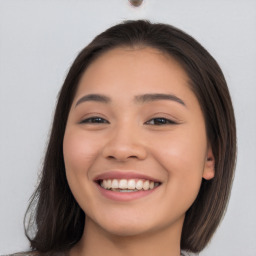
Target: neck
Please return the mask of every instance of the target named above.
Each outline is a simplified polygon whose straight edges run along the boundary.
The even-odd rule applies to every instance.
[[[164,228],[160,230],[149,232],[147,234],[130,236],[120,236],[111,234],[104,230],[89,218],[86,218],[84,233],[80,241],[72,248],[70,252],[70,256],[96,256],[100,255],[111,256],[131,256],[129,255],[138,256],[144,255],[151,256],[159,255],[164,256],[180,256],[180,241],[183,222],[185,218],[182,218],[174,224],[169,227]]]

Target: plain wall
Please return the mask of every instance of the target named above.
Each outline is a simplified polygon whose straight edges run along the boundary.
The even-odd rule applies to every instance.
[[[256,150],[256,38],[256,0],[195,0],[191,1],[169,0],[145,0],[140,8],[131,7],[127,0],[14,0],[0,0],[0,254],[6,254],[28,249],[28,243],[23,232],[23,217],[30,197],[36,185],[45,148],[57,95],[68,69],[78,52],[98,34],[110,26],[127,19],[149,19],[156,22],[165,22],[182,29],[197,39],[216,59],[223,70],[229,86],[234,105],[237,123],[238,137],[238,154],[236,174],[231,198],[227,213],[222,223],[208,247],[199,255],[206,256],[256,256],[256,172],[255,168]]]

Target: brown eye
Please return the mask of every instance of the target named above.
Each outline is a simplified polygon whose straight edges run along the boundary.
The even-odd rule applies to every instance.
[[[105,123],[109,124],[109,123],[106,119],[99,117],[92,117],[85,119],[80,122],[80,124],[103,124],[101,123],[107,124]]]
[[[146,122],[146,124],[151,125],[164,125],[177,124],[177,123],[171,120],[164,118],[154,118]]]

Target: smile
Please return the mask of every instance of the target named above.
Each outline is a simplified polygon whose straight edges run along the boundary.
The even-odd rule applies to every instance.
[[[109,171],[111,172],[106,172],[99,175],[94,178],[94,181],[97,186],[96,186],[102,196],[105,198],[116,201],[123,202],[140,199],[153,193],[157,193],[159,187],[161,186],[162,182],[158,180],[153,177],[148,176],[144,174],[126,171]]]
[[[119,192],[135,192],[145,190],[143,191],[151,190],[160,185],[160,183],[149,180],[139,179],[105,179],[99,181],[100,186],[105,189],[108,190]]]

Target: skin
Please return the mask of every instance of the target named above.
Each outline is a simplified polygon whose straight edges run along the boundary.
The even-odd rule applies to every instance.
[[[188,83],[189,79],[179,63],[169,56],[155,49],[148,47],[133,48],[117,48],[109,51],[100,56],[90,65],[81,78],[68,118],[64,139],[63,148],[67,179],[72,192],[80,206],[86,214],[86,222],[83,236],[79,243],[71,249],[70,256],[85,255],[91,256],[102,255],[122,256],[129,255],[147,255],[176,256],[180,255],[180,238],[186,211],[194,201],[198,193],[202,179],[212,179],[214,175],[214,157],[210,146],[207,141],[204,118],[197,99],[189,87]],[[96,176],[116,169],[121,172],[132,172],[148,175],[160,181],[161,185],[152,193],[142,198],[124,202],[120,202],[106,198],[100,192],[94,181]],[[138,95],[151,94],[172,94],[181,100],[179,103],[176,99],[135,100]],[[90,94],[100,94],[110,98],[110,102],[100,102],[93,100],[84,101],[80,98]],[[88,119],[96,116],[100,118],[96,124],[94,119]],[[162,118],[160,124],[158,118]]]

